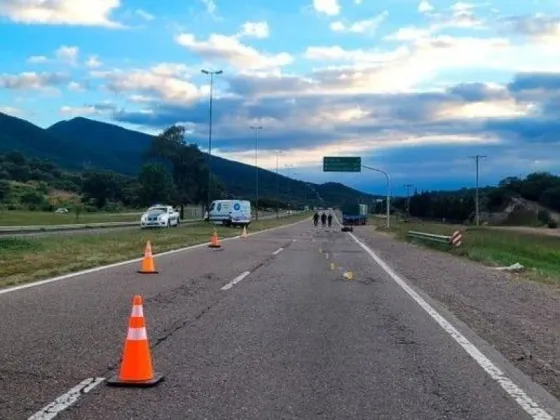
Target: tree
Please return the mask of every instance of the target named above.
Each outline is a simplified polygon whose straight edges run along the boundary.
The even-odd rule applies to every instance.
[[[188,144],[185,140],[185,127],[175,125],[168,128],[162,133],[154,138],[146,154],[146,157],[156,158],[164,162],[170,166],[176,194],[175,199],[182,205],[189,203],[195,203],[203,201],[207,195],[208,169],[205,163],[205,158],[198,148],[196,144]],[[217,180],[213,178],[213,192],[217,193],[221,188]]]
[[[11,192],[11,186],[9,182],[4,180],[0,180],[0,202],[6,201],[9,197]]]
[[[45,203],[45,195],[38,191],[33,189],[30,189],[23,193],[21,197],[21,202],[28,205],[29,210],[34,210],[41,206]]]
[[[82,192],[87,200],[93,200],[97,208],[102,208],[110,201],[118,201],[122,198],[123,182],[123,176],[110,171],[91,170],[84,174],[84,179],[82,187]]]
[[[143,205],[149,205],[153,203],[162,202],[164,203],[169,202],[174,191],[173,179],[171,177],[168,170],[163,165],[155,163],[150,163],[143,166],[138,178],[141,187],[140,192],[140,199]]]

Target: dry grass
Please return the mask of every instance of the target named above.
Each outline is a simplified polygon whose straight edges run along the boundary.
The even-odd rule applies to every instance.
[[[65,235],[36,238],[0,238],[0,286],[6,286],[29,282],[39,279],[135,258],[142,257],[146,241],[151,240],[154,254],[209,241],[214,227],[205,223],[176,228],[146,231],[138,230],[120,231],[108,234],[74,235]],[[253,232],[295,222],[307,218],[309,214],[299,214],[293,216],[253,222],[250,230]],[[217,227],[220,239],[235,236],[241,233],[239,229]]]
[[[400,223],[392,226],[391,231],[403,239],[408,239],[406,233],[410,230],[446,235],[450,235],[457,229],[464,230],[462,247],[455,248],[422,240],[413,239],[414,242],[442,250],[493,266],[508,266],[517,262],[528,268],[530,277],[542,281],[560,283],[560,238],[551,236],[516,231],[469,227],[431,223]]]

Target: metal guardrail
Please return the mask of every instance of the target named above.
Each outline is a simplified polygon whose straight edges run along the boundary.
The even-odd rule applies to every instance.
[[[461,231],[456,231],[451,235],[448,236],[416,231],[408,231],[407,236],[418,239],[425,240],[432,242],[445,244],[450,246],[457,247],[461,246],[462,242],[462,235],[463,235]]]

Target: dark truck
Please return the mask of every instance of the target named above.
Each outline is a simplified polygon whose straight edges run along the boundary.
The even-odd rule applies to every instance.
[[[343,228],[357,225],[367,225],[368,210],[368,206],[364,204],[355,204],[353,205],[346,205],[341,207],[343,230],[352,230],[351,228],[347,229]]]

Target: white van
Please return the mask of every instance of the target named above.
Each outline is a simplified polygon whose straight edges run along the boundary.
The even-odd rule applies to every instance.
[[[216,224],[222,224],[226,226],[247,226],[252,222],[251,205],[250,201],[244,200],[216,200],[211,203],[209,214],[209,222]]]

